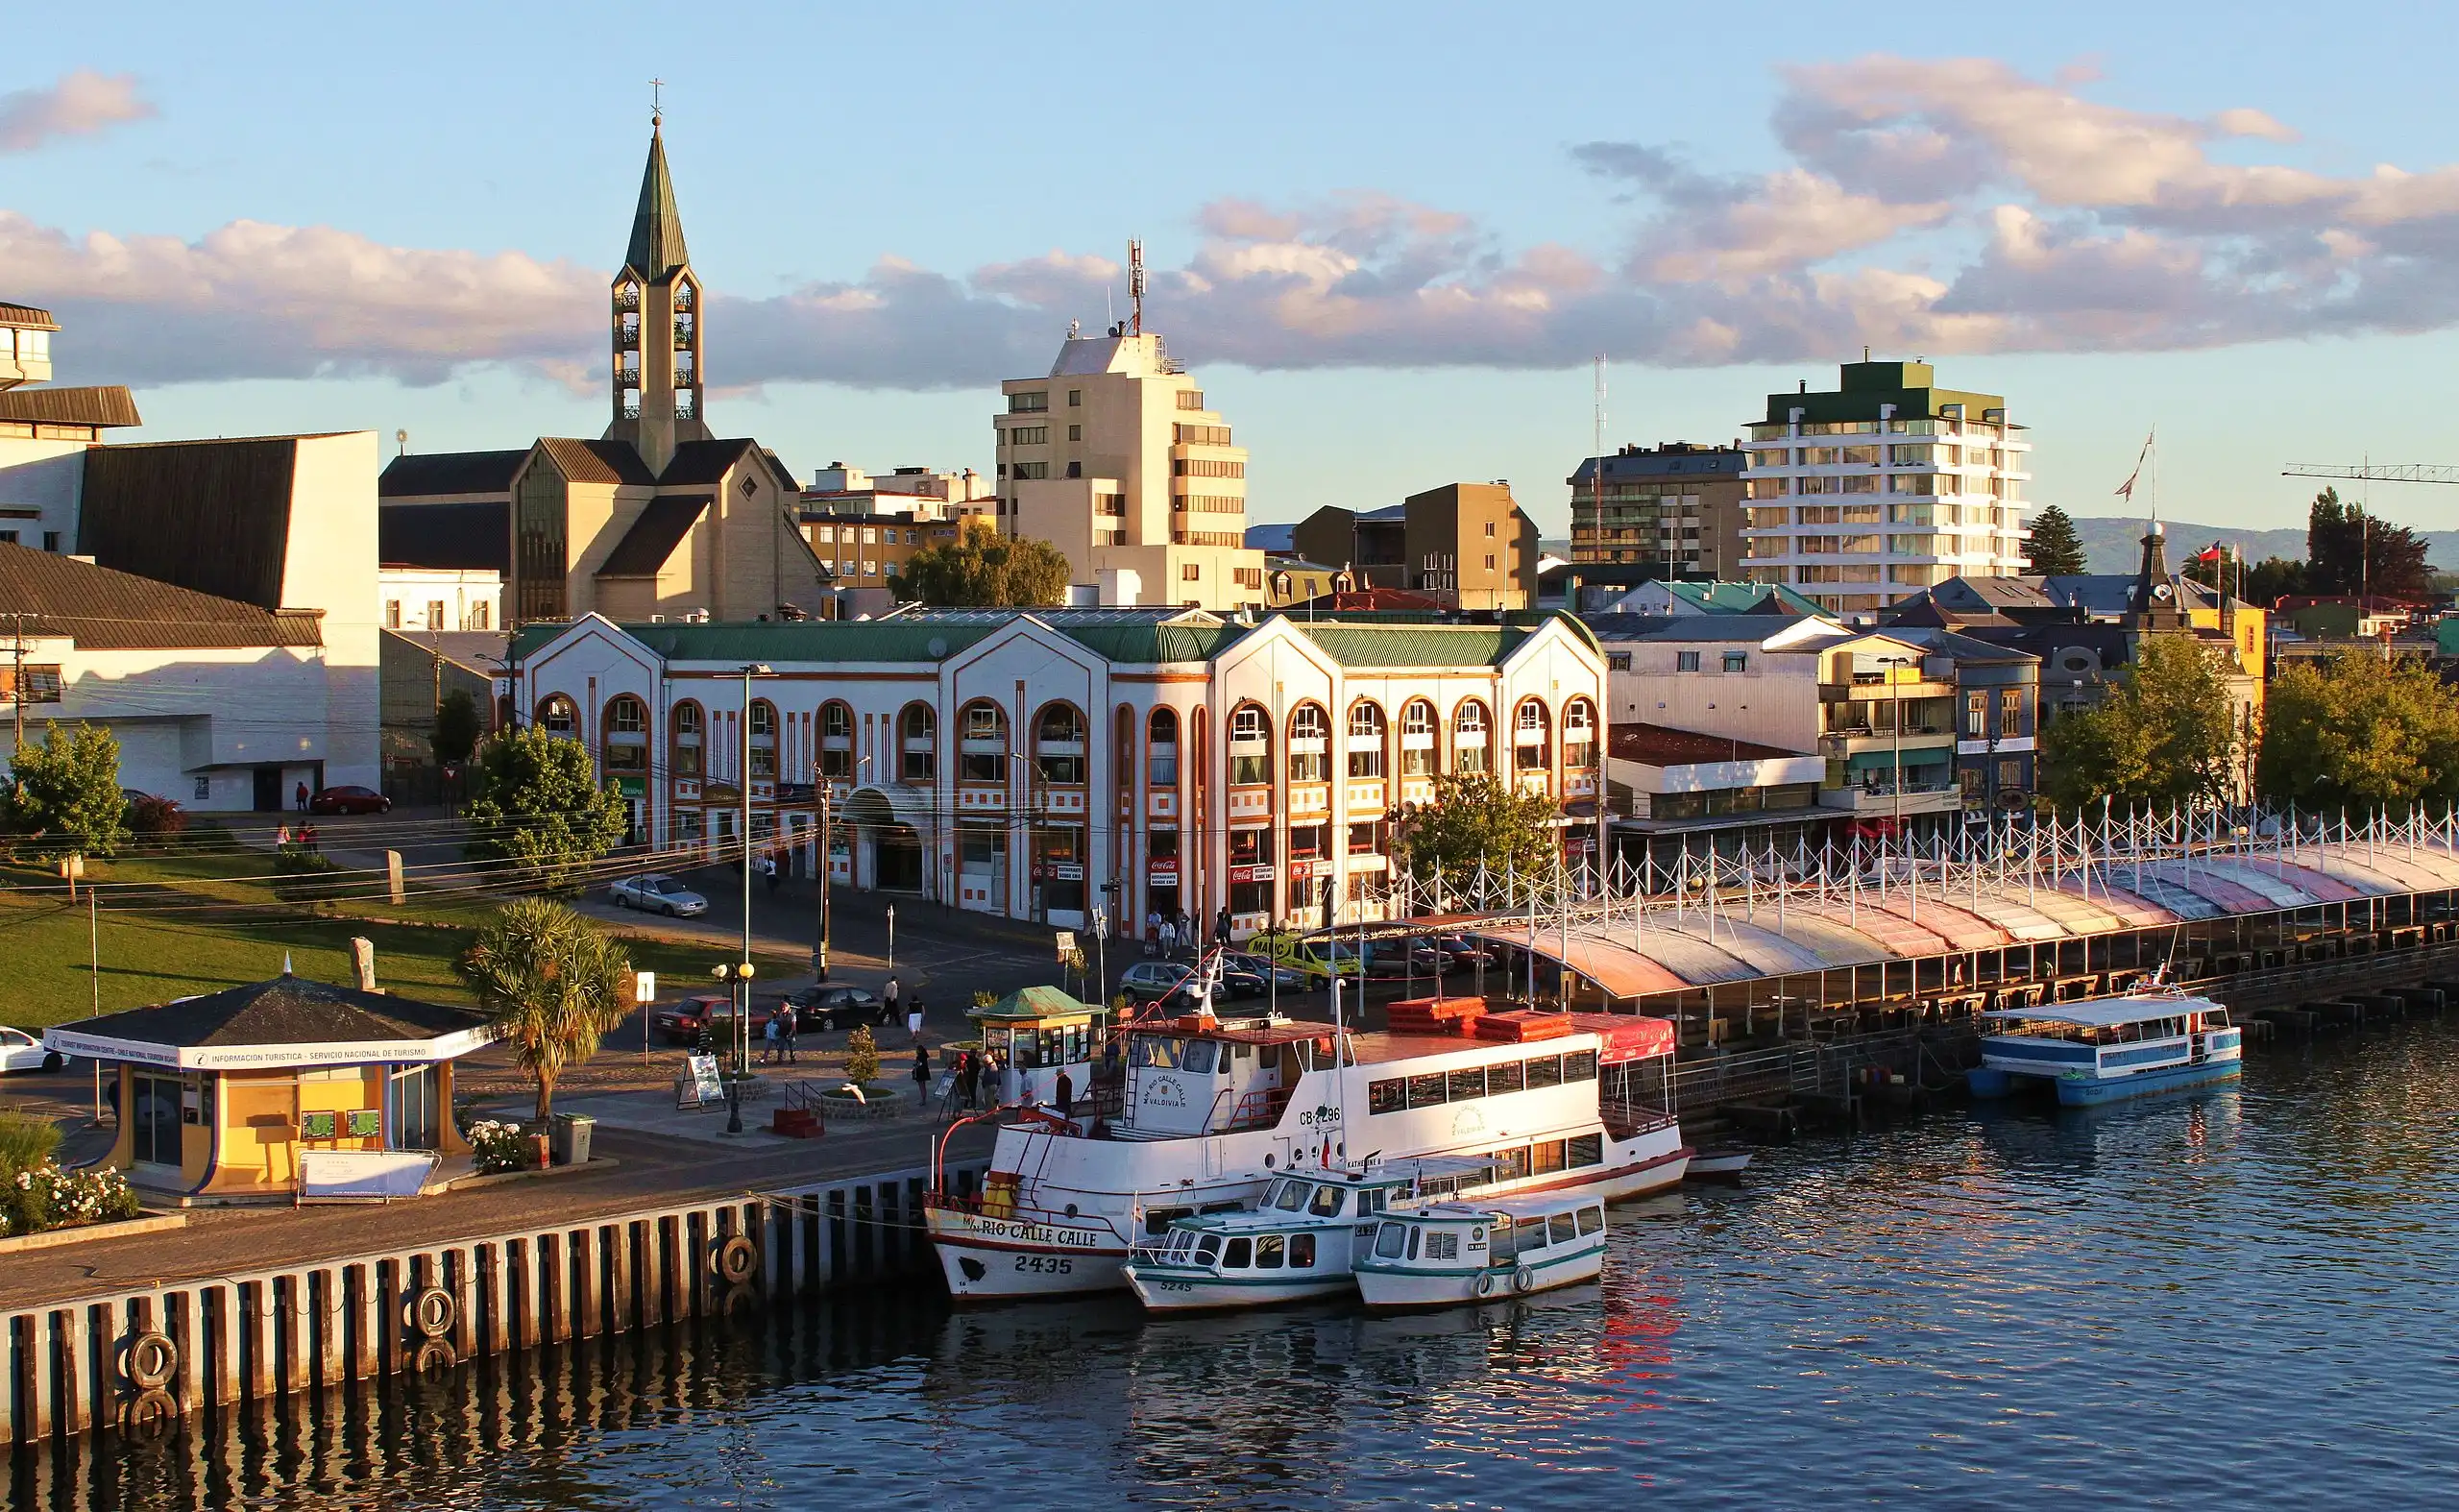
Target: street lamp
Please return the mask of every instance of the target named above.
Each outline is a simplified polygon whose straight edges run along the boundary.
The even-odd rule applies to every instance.
[[[741,1081],[748,1073],[750,986],[755,971],[752,961],[751,802],[752,727],[751,681],[756,676],[773,675],[768,664],[751,663],[742,667],[743,691],[741,760],[739,780],[742,883],[741,961],[716,969],[718,980],[732,980],[737,1000],[735,1075],[729,1082],[728,1134],[743,1134]]]

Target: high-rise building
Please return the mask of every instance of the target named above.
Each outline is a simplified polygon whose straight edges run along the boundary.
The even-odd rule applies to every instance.
[[[1077,582],[1103,584],[1105,600],[1227,609],[1266,604],[1263,553],[1244,546],[1247,453],[1191,377],[1138,322],[1123,323],[1099,337],[1069,333],[1048,376],[1004,382],[1005,409],[995,417],[997,514],[1005,534],[1046,540],[1067,556]]]
[[[1743,452],[1740,448],[1667,442],[1652,450],[1626,445],[1610,456],[1585,458],[1568,481],[1571,491],[1571,561],[1576,564],[1638,564],[1651,566],[1668,577],[1721,578],[1739,571],[1743,553]]]
[[[2026,571],[2023,511],[2024,457],[2031,448],[2001,396],[1938,388],[1927,362],[1865,361],[1841,365],[1838,390],[1771,394],[1764,419],[1752,425],[1744,481],[1748,498],[1746,578],[1787,584],[1837,612],[1874,611],[1956,576],[2014,576]]]

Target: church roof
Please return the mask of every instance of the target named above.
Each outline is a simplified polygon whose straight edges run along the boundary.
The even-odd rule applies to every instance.
[[[653,485],[658,482],[631,445],[621,440],[545,437],[536,442],[569,480],[600,483]]]
[[[625,258],[626,265],[645,279],[656,282],[690,260],[660,132],[655,126]]]
[[[530,455],[530,448],[522,449],[409,454],[404,452],[389,461],[378,477],[378,498],[393,498],[507,493],[519,467]]]
[[[683,441],[679,443],[658,480],[662,486],[690,486],[714,484],[723,480],[730,469],[748,451],[758,451],[757,443],[744,437]],[[799,485],[788,485],[798,493]]]
[[[707,510],[711,501],[707,496],[659,495],[650,500],[595,574],[599,577],[655,576],[692,527]]]

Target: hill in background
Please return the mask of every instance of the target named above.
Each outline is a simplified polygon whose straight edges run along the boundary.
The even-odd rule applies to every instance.
[[[2247,530],[2189,522],[2165,522],[2170,564],[2174,570],[2216,541],[2241,549],[2250,564],[2274,556],[2301,560],[2307,544],[2303,528]],[[2074,523],[2091,571],[2098,573],[2131,573],[2138,565],[2146,522],[2138,517],[2076,517]],[[2428,543],[2428,564],[2440,571],[2459,567],[2459,531],[2422,531],[2419,534]]]

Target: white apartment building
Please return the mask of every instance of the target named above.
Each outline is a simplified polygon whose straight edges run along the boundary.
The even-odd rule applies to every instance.
[[[1097,907],[1132,937],[1148,912],[1186,912],[1210,923],[1226,909],[1239,937],[1277,921],[1321,925],[1327,887],[1336,922],[1381,915],[1396,811],[1430,799],[1441,772],[1489,771],[1558,800],[1567,852],[1586,855],[1598,833],[1604,664],[1587,629],[1563,616],[1490,624],[1252,622],[1167,608],[907,609],[875,621],[614,624],[599,617],[523,628],[513,644],[510,707],[552,732],[585,742],[632,804],[633,835],[691,866],[691,853],[736,837],[747,775],[752,837],[775,847],[793,875],[813,875],[822,794],[829,805],[833,881],[1066,928],[1085,928]]]
[[[959,472],[937,473],[920,466],[903,466],[879,475],[839,461],[814,472],[811,487],[803,492],[801,502],[803,509],[850,514],[909,511],[914,519],[925,521],[956,520],[993,513],[994,497],[988,480],[970,467]]]
[[[382,628],[405,632],[488,631],[501,628],[502,573],[491,570],[409,567],[383,563],[377,571],[377,591],[382,606]]]
[[[1099,337],[1070,333],[1047,377],[1003,382],[1006,409],[995,417],[997,513],[1005,534],[1047,540],[1067,556],[1078,583],[1102,583],[1104,601],[1228,610],[1267,604],[1263,553],[1245,547],[1247,454],[1193,378],[1166,354],[1159,335],[1137,333],[1123,325]]]
[[[1955,576],[2016,576],[2027,570],[2023,518],[2025,428],[2010,422],[2003,397],[1936,388],[1931,364],[1866,361],[1843,364],[1838,391],[1769,395],[1765,419],[1751,425],[1744,479],[1748,507],[1744,575],[1752,581],[1786,584],[1836,613],[1871,613]]]

